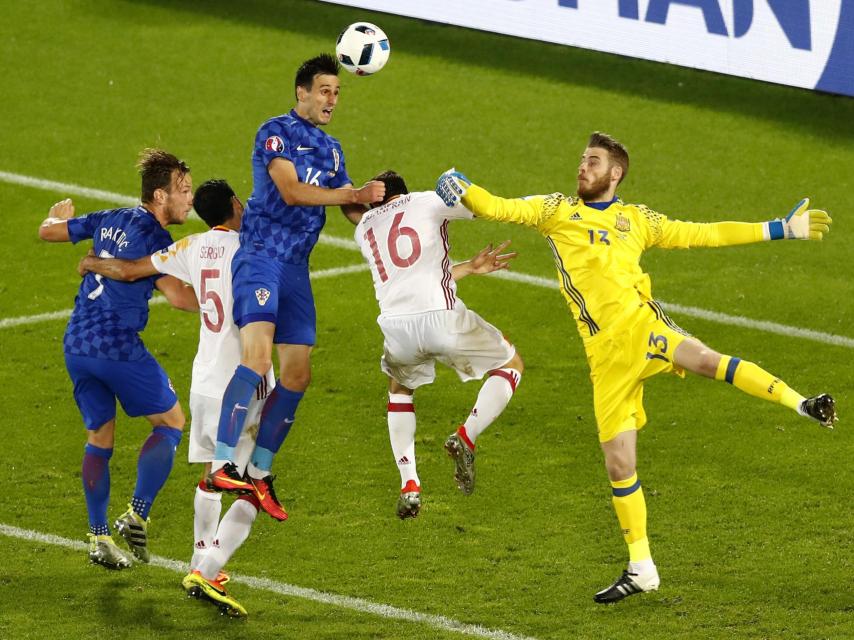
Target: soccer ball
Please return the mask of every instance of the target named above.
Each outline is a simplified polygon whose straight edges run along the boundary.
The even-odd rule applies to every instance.
[[[350,24],[339,36],[336,45],[336,54],[339,61],[346,70],[361,76],[373,74],[381,70],[388,60],[390,53],[390,46],[386,34],[376,25],[365,22]]]

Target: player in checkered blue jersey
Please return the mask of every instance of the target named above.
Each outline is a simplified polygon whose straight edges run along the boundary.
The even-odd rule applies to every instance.
[[[338,63],[331,55],[323,54],[302,63],[295,77],[295,108],[262,124],[256,135],[252,157],[254,187],[245,212],[240,237],[240,247],[233,261],[234,316],[241,333],[242,358],[225,392],[221,409],[216,451],[208,484],[211,489],[254,493],[265,511],[280,521],[288,517],[273,491],[272,462],[294,422],[296,410],[310,381],[310,353],[316,337],[316,317],[307,260],[325,222],[325,206],[338,205],[349,218],[365,211],[365,206],[384,199],[385,184],[372,180],[359,189],[352,188],[340,142],[320,129],[330,122],[339,97]],[[272,344],[276,345],[280,364],[278,381],[264,407],[255,450],[244,477],[236,470],[234,453],[252,396],[272,362]]]
[[[132,559],[113,543],[107,519],[110,485],[109,462],[113,452],[117,398],[129,416],[146,416],[154,428],[140,450],[136,486],[131,504],[114,525],[140,561],[148,562],[147,520],[153,501],[169,476],[186,419],[166,373],[146,348],[139,335],[148,320],[148,302],[156,286],[175,307],[194,312],[199,308],[192,290],[172,276],[150,277],[130,283],[118,282],[89,273],[82,280],[63,341],[66,366],[74,386],[73,393],[88,432],[82,467],[82,479],[89,517],[90,534],[89,560],[115,570],[130,566]],[[136,207],[99,211],[75,218],[74,205],[69,198],[54,205],[38,231],[40,239],[50,242],[78,242],[92,239],[95,255],[131,259],[144,256],[170,245],[172,240],[165,226],[183,223],[192,207],[192,183],[188,166],[172,154],[156,149],[145,149],[140,156],[139,167],[142,180],[142,203]]]

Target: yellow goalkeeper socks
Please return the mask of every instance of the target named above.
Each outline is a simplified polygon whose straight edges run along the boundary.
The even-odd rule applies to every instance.
[[[640,562],[646,560],[651,560],[651,556],[646,528],[647,513],[644,495],[637,474],[633,474],[630,478],[618,481],[611,481],[612,491],[612,501],[623,533],[624,539],[629,546],[630,562]]]
[[[715,375],[715,380],[723,380],[729,383],[750,395],[777,403],[797,411],[804,397],[792,389],[785,383],[752,362],[742,360],[737,357],[722,356]]]

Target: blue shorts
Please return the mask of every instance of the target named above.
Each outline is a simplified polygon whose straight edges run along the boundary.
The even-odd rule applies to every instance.
[[[249,253],[240,248],[232,261],[234,308],[234,320],[238,327],[260,321],[275,323],[274,344],[313,345],[316,341],[316,313],[307,264],[303,265],[286,264],[269,257]]]
[[[153,415],[167,412],[176,404],[177,398],[167,374],[149,352],[139,361],[117,361],[65,354],[66,367],[73,383],[73,394],[87,429],[95,430],[116,417],[116,398],[120,402],[127,415],[132,417]]]

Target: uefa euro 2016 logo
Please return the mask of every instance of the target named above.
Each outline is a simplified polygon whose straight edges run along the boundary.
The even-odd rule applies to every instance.
[[[279,136],[274,135],[267,138],[265,142],[265,150],[275,152],[280,152],[284,150],[284,144],[283,139]]]

